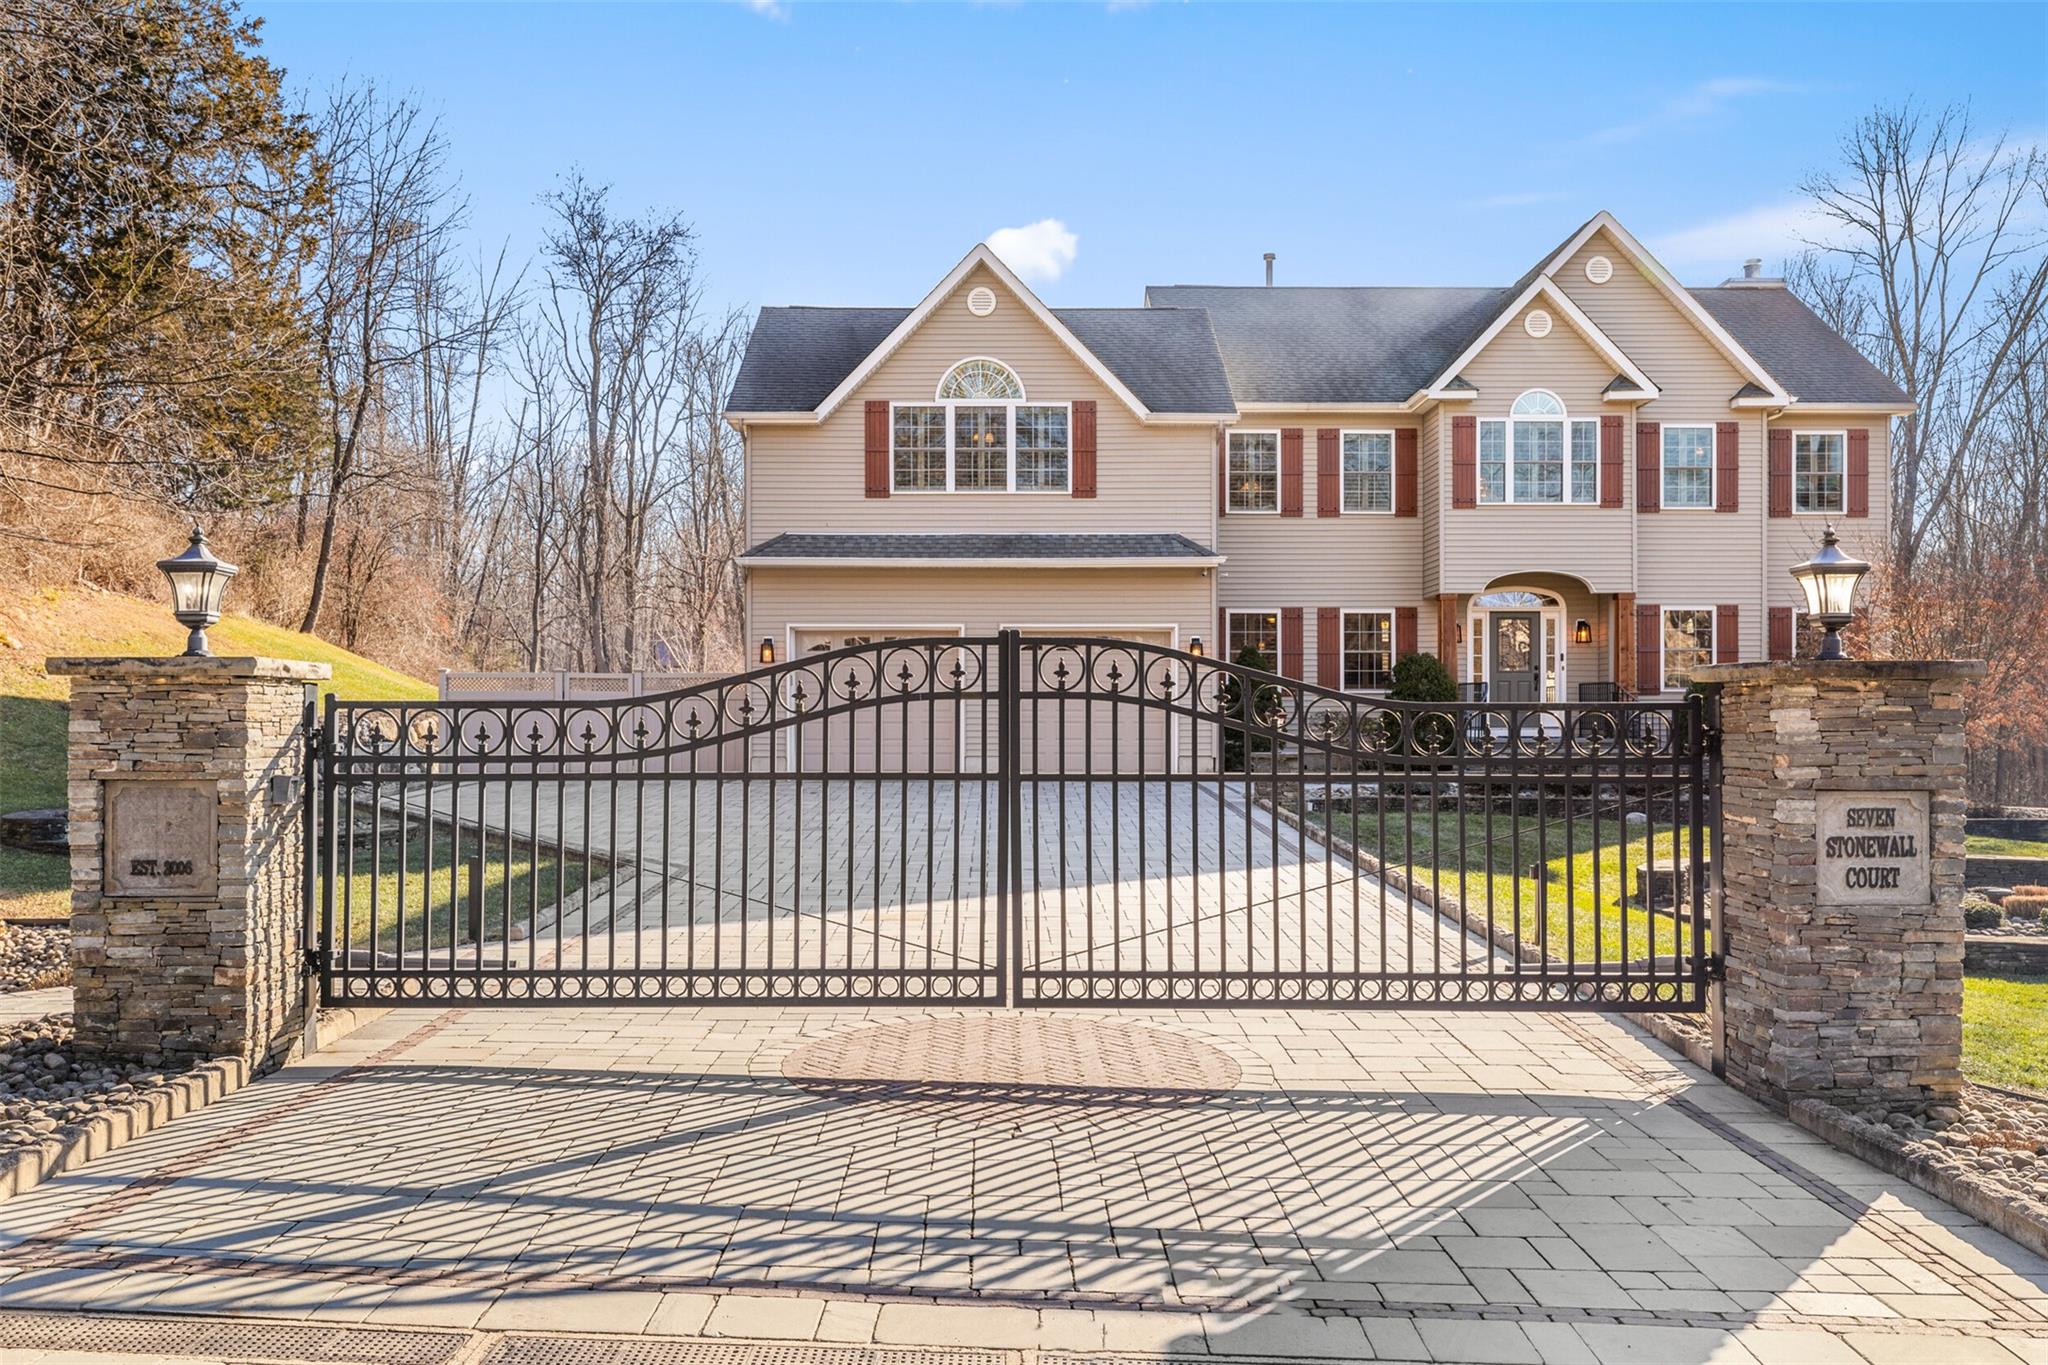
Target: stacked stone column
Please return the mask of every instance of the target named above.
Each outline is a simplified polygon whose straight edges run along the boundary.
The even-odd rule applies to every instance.
[[[1701,680],[1720,685],[1723,778],[1722,793],[1720,946],[1727,968],[1719,1025],[1729,1081],[1781,1107],[1812,1097],[1849,1108],[1914,1106],[1951,1097],[1960,1089],[1965,784],[1963,687],[1983,671],[1980,662],[1836,662],[1733,665],[1703,669]]]
[[[62,658],[49,660],[49,673],[72,678],[68,784],[73,906],[74,1011],[79,1050],[107,1056],[168,1061],[234,1057],[257,1069],[283,1059],[299,1041],[306,1022],[302,975],[304,716],[310,684],[330,676],[327,665],[256,658]]]

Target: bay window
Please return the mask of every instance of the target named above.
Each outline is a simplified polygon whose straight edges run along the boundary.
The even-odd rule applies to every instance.
[[[1530,390],[1516,400],[1507,419],[1488,419],[1478,422],[1478,501],[1482,503],[1597,504],[1599,497],[1598,419],[1570,419],[1563,402],[1547,390]]]
[[[894,491],[1067,491],[1070,477],[1070,408],[1064,404],[1030,404],[1017,377],[998,361],[978,357],[957,364],[942,379],[933,404],[894,404],[892,422],[892,464]]]
[[[1661,430],[1662,456],[1662,506],[1671,509],[1712,509],[1714,505],[1715,430],[1710,424],[1689,425],[1665,424]]]

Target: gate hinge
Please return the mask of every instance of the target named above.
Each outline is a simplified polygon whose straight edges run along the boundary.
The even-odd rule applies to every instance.
[[[1705,960],[1706,977],[1709,981],[1725,982],[1727,978],[1726,961],[1724,955],[1718,954],[1709,954]]]
[[[324,945],[313,945],[302,948],[301,963],[301,977],[307,979],[321,975],[326,968],[328,955]]]

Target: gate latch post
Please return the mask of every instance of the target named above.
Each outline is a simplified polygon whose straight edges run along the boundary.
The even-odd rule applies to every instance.
[[[1727,969],[1725,957],[1718,952],[1707,956],[1705,962],[1706,974],[1708,981],[1725,982],[1727,978]]]
[[[303,948],[301,955],[301,979],[309,979],[320,975],[326,968],[328,954],[324,943],[313,943]]]

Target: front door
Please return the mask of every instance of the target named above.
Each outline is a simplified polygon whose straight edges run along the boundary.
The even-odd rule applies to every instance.
[[[1540,615],[1532,612],[1493,612],[1489,619],[1490,652],[1487,697],[1490,702],[1512,704],[1534,703],[1538,700]]]

